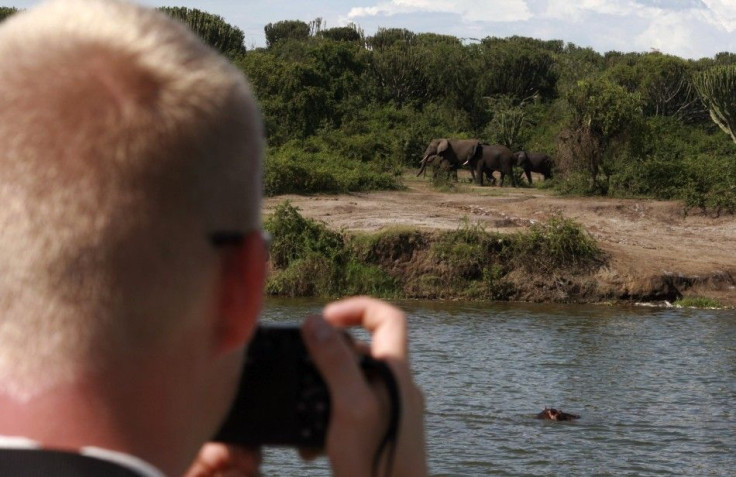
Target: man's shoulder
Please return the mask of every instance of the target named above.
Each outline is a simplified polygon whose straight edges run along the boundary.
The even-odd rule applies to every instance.
[[[63,451],[32,448],[9,448],[0,450],[0,475],[9,475],[21,477],[47,475],[51,476],[90,477],[106,476],[115,477],[153,477],[154,474],[117,462],[95,456]]]

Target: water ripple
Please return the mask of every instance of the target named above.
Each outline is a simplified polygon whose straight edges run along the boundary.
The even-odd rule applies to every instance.
[[[606,476],[731,475],[736,465],[736,406],[736,317],[732,312],[545,305],[426,305],[413,302],[404,305],[409,314],[413,368],[426,396],[428,449],[432,476],[506,475],[511,476],[586,475]],[[289,450],[267,451],[263,475],[327,475],[325,460],[305,465]],[[278,320],[312,311],[315,305],[281,303],[267,308],[266,319]],[[533,418],[545,405],[582,415],[578,421],[555,423]]]

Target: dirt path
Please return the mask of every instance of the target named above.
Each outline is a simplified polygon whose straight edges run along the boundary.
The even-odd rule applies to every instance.
[[[643,199],[575,198],[556,197],[551,191],[528,188],[478,187],[463,183],[454,193],[438,192],[430,188],[427,180],[406,178],[408,190],[384,192],[321,196],[280,196],[266,200],[266,214],[285,199],[300,208],[304,216],[324,221],[332,228],[356,231],[373,231],[398,225],[426,229],[457,229],[465,217],[471,224],[480,223],[489,231],[513,232],[559,213],[582,224],[610,256],[610,273],[621,277],[654,276],[679,276],[694,279],[713,277],[723,276],[730,286],[721,286],[711,283],[708,287],[723,288],[706,294],[736,305],[736,288],[732,285],[736,274],[736,216],[708,217],[695,210],[685,217],[680,203]]]

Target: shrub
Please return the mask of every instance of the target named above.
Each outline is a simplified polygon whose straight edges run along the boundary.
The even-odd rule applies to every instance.
[[[265,222],[265,227],[272,235],[270,259],[275,269],[269,278],[266,288],[268,294],[291,296],[333,296],[351,294],[369,294],[382,297],[394,297],[397,293],[397,282],[378,266],[363,263],[359,261],[342,234],[329,230],[324,224],[302,217],[297,209],[287,202],[279,205],[271,216]]]
[[[277,206],[273,214],[266,219],[264,226],[272,235],[270,254],[270,259],[273,265],[280,268],[286,268],[295,260],[302,259],[313,253],[326,258],[334,263],[343,264],[347,262],[344,241],[342,235],[329,229],[323,224],[303,217],[299,214],[299,210],[287,201]]]
[[[341,295],[362,295],[366,294],[379,297],[388,298],[392,298],[398,296],[399,285],[398,281],[387,274],[384,270],[377,266],[364,264],[355,260],[351,260],[345,269],[345,284],[343,288],[340,292]]]
[[[571,219],[556,215],[551,217],[545,222],[533,224],[528,232],[516,234],[512,244],[504,253],[513,255],[527,270],[541,270],[549,273],[557,269],[586,268],[599,264],[604,256],[595,241],[580,224]]]
[[[287,202],[277,206],[273,215],[266,220],[266,227],[273,235],[271,259],[273,269],[267,285],[267,293],[290,296],[317,296],[330,297],[343,295],[366,294],[388,298],[404,297],[447,298],[478,300],[507,300],[517,292],[508,274],[519,264],[533,273],[549,273],[561,268],[572,272],[599,264],[603,256],[591,237],[574,221],[557,216],[544,223],[534,225],[530,231],[513,235],[489,233],[479,224],[471,224],[466,218],[457,230],[430,234],[404,228],[391,229],[377,233],[348,236],[327,229],[324,224],[302,217],[297,209]]]
[[[680,195],[684,201],[686,214],[691,208],[698,208],[703,211],[712,210],[717,216],[722,212],[736,213],[736,162],[733,157],[715,157],[708,155],[700,155],[693,159],[689,159],[684,162],[684,167],[687,181]]]
[[[498,300],[507,300],[514,293],[514,287],[505,277],[508,267],[501,261],[501,253],[508,242],[499,234],[490,234],[479,224],[472,224],[465,218],[458,230],[442,233],[430,247],[430,252],[435,259],[443,264],[444,272],[444,287],[456,295],[469,299]],[[433,282],[428,285],[437,285]]]
[[[722,308],[724,307],[722,303],[715,299],[703,297],[683,297],[674,302],[674,306],[678,307],[687,308]]]
[[[336,139],[327,139],[319,137],[313,137],[306,141],[291,141],[280,147],[269,149],[265,165],[264,187],[267,196],[291,193],[339,193],[353,191],[384,190],[393,190],[401,187],[399,176],[400,169],[387,159],[370,161],[370,151],[377,151],[379,147],[367,145],[363,142],[364,138],[354,138],[340,137]]]

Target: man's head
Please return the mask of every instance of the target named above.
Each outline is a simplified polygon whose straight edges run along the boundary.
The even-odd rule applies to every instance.
[[[160,13],[117,1],[95,0],[55,0],[0,23],[0,293],[0,393],[26,399],[50,388],[168,346],[188,328],[197,329],[203,319],[221,312],[223,298],[218,293],[224,252],[209,242],[210,234],[223,231],[247,234],[260,227],[262,126],[243,75],[197,39],[185,27]]]

